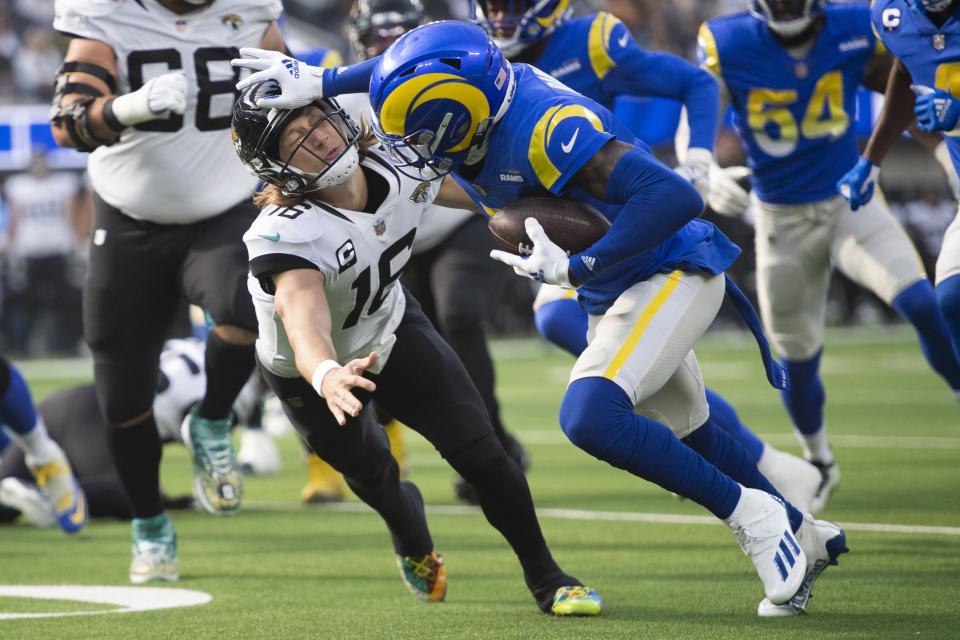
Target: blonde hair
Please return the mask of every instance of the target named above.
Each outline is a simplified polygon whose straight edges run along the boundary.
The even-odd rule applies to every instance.
[[[308,198],[309,194],[284,194],[279,186],[267,184],[264,189],[254,194],[253,199],[254,205],[261,208],[268,206],[290,207],[298,204]],[[365,117],[361,113],[360,120],[360,130],[357,143],[361,159],[366,156],[368,150],[378,144],[377,140]]]

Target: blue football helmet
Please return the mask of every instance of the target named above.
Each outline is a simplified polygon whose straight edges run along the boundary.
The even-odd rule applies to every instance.
[[[393,162],[401,172],[417,179],[432,180],[447,174],[465,162],[476,162],[484,156],[489,129],[506,111],[516,90],[513,68],[481,27],[464,22],[442,21],[421,26],[404,34],[389,47],[375,65],[370,82],[373,132],[388,150]]]
[[[821,0],[751,0],[750,8],[751,12],[766,21],[770,29],[778,35],[788,39],[797,37],[806,32],[822,12]]]
[[[935,13],[941,12],[949,8],[952,4],[952,0],[907,0],[907,3],[912,6],[917,10],[922,12],[925,11]]]
[[[514,57],[527,47],[549,36],[572,15],[571,0],[470,0],[469,16],[471,20],[483,27],[507,58]]]

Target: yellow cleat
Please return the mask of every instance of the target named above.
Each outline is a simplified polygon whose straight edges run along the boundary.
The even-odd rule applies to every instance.
[[[394,419],[384,426],[384,431],[388,438],[391,452],[398,465],[401,479],[406,478],[408,470],[407,461],[407,447],[403,433],[404,425],[398,421]]]
[[[600,595],[592,588],[581,586],[559,587],[554,595],[551,613],[558,616],[597,616],[602,613],[604,606]]]
[[[408,556],[397,556],[397,564],[404,582],[412,594],[418,599],[425,602],[440,602],[444,600],[447,588],[447,574],[442,558],[437,551],[433,550],[428,554],[416,557]]]
[[[342,475],[326,462],[313,453],[309,453],[307,458],[308,474],[308,481],[301,491],[300,498],[302,502],[309,504],[317,504],[343,501],[346,494],[345,483]]]

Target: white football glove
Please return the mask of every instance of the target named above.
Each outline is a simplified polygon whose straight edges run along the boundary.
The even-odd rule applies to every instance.
[[[490,257],[496,260],[513,267],[516,274],[547,284],[557,285],[563,288],[570,289],[576,288],[571,284],[569,277],[568,257],[565,251],[549,239],[538,221],[532,217],[526,219],[524,223],[526,232],[533,244],[533,250],[530,256],[524,257],[496,249],[490,252]]]
[[[722,168],[715,163],[710,166],[709,179],[710,188],[706,199],[709,206],[712,210],[719,214],[732,217],[739,217],[743,215],[749,206],[749,194],[737,181],[751,175],[752,171],[749,167],[737,166]]]
[[[233,66],[251,69],[255,72],[238,82],[236,88],[241,90],[255,83],[273,81],[278,85],[281,94],[274,96],[265,96],[257,99],[257,106],[289,109],[302,107],[323,96],[323,82],[324,74],[332,74],[334,70],[329,68],[314,67],[279,52],[254,48],[242,48],[239,53],[244,57],[230,61]]]
[[[136,91],[116,97],[112,106],[113,112],[118,121],[125,126],[132,126],[140,123],[167,117],[170,113],[183,114],[186,107],[187,82],[184,70],[175,70],[152,78]]]
[[[684,162],[674,170],[696,188],[705,201],[710,188],[709,174],[711,166],[716,164],[713,158],[712,152],[704,148],[692,147],[687,150]]]

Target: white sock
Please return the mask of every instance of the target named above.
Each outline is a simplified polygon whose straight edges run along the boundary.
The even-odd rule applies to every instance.
[[[754,506],[754,501],[750,500],[749,490],[741,485],[741,495],[732,513],[724,521],[728,526],[732,526],[743,519],[744,517],[749,515]]]
[[[38,415],[34,429],[25,434],[8,431],[11,438],[23,451],[29,465],[34,466],[40,466],[49,462],[57,455],[58,447],[52,440],[47,432],[43,419]]]
[[[770,458],[767,456],[768,452],[775,449],[764,441],[760,456],[757,460],[757,467],[764,476],[767,476],[770,467],[769,462]]]
[[[795,432],[803,448],[805,458],[809,461],[814,461],[825,464],[831,464],[834,460],[827,436],[824,424],[815,434],[804,434],[798,431]]]

